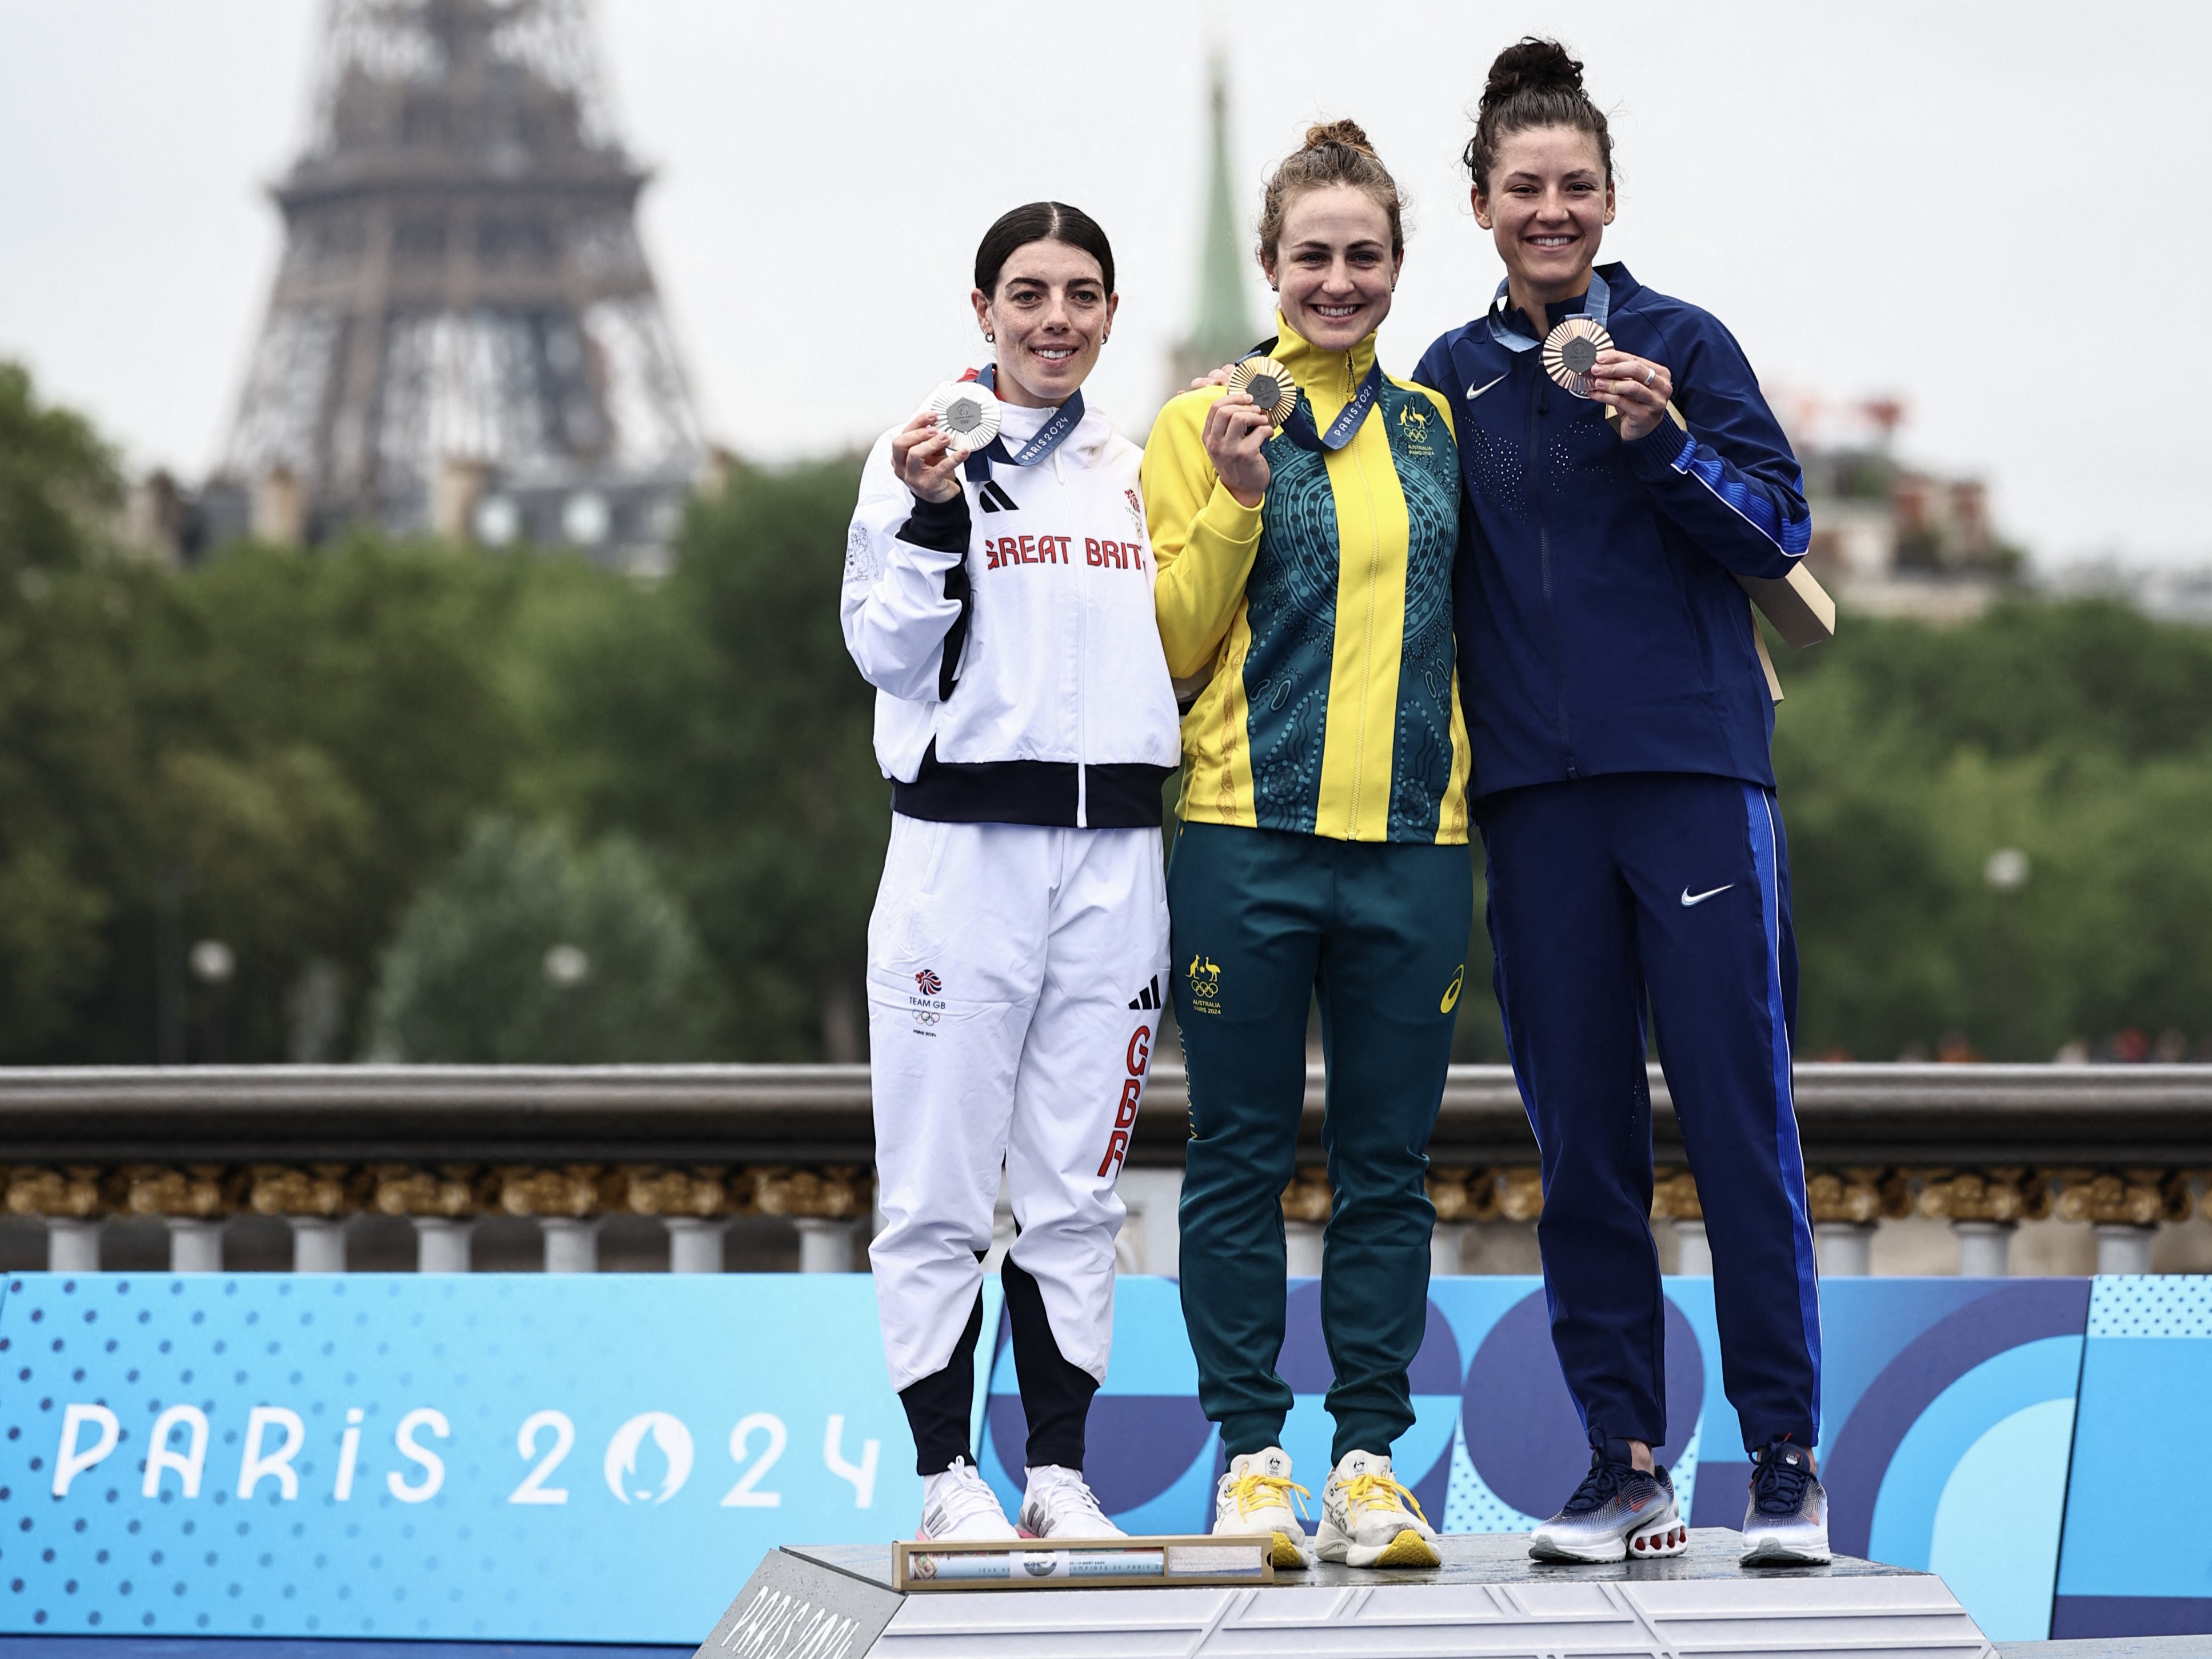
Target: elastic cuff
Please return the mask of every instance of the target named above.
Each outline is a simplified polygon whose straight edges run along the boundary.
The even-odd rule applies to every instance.
[[[1224,1467],[1239,1456],[1251,1455],[1281,1444],[1285,1416],[1263,1413],[1245,1413],[1221,1420],[1221,1440]]]
[[[1625,443],[1635,465],[1651,477],[1682,470],[1685,458],[1695,450],[1696,440],[1685,428],[1677,425],[1671,415],[1663,415],[1656,426],[1644,436]]]
[[[1218,477],[1212,492],[1199,514],[1199,520],[1223,540],[1238,544],[1255,543],[1261,533],[1265,501],[1249,507],[1241,503]]]
[[[948,501],[940,502],[914,497],[915,511],[896,532],[897,538],[917,547],[938,552],[964,554],[969,547],[971,521],[964,489]]]

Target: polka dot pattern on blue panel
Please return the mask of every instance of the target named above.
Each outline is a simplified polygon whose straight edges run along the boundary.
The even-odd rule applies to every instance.
[[[2170,1275],[2100,1276],[2094,1284],[2087,1332],[2089,1338],[2166,1338],[2205,1340],[2212,1337],[2212,1277]]]

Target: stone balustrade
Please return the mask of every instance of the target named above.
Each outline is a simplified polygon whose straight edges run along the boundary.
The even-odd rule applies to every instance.
[[[672,1272],[720,1271],[732,1226],[789,1230],[802,1271],[853,1271],[873,1217],[870,1103],[865,1067],[357,1067],[0,1071],[0,1188],[8,1214],[44,1224],[48,1265],[63,1272],[95,1269],[110,1224],[166,1227],[173,1270],[217,1271],[235,1218],[283,1221],[298,1272],[345,1271],[358,1218],[411,1224],[419,1271],[469,1271],[481,1224],[535,1224],[547,1272],[594,1272],[608,1223],[658,1223]],[[1916,1237],[1925,1272],[1929,1227],[1948,1226],[1961,1273],[2008,1273],[2024,1228],[2088,1229],[2100,1273],[2149,1272],[2160,1231],[2212,1223],[2212,1066],[1802,1066],[1796,1079],[1809,1214],[1820,1271],[1833,1277],[1874,1272],[1883,1239]],[[1431,1146],[1432,1270],[1462,1272],[1472,1241],[1528,1230],[1544,1200],[1519,1095],[1504,1067],[1454,1067]],[[1125,1271],[1175,1271],[1180,1258],[1176,1207],[1188,1118],[1181,1068],[1163,1062],[1148,1089],[1121,1187],[1131,1216],[1120,1258]],[[1663,1079],[1653,1071],[1653,1225],[1670,1270],[1711,1273],[1704,1210]],[[1290,1273],[1317,1273],[1332,1197],[1319,1133],[1322,1078],[1313,1069],[1296,1174],[1281,1199]]]

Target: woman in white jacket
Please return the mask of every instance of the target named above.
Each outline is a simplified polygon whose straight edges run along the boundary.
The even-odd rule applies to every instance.
[[[1111,249],[1098,226],[1075,208],[1039,202],[1004,215],[978,248],[972,305],[997,362],[979,376],[1003,405],[998,439],[963,459],[927,411],[882,438],[867,460],[848,544],[841,609],[848,648],[878,695],[874,742],[893,792],[893,829],[869,936],[869,1003],[879,1205],[888,1224],[871,1250],[890,1371],[907,1410],[925,1483],[922,1539],[1017,1536],[975,1464],[969,1430],[982,1271],[1003,1168],[1018,1231],[1001,1275],[1029,1433],[1021,1531],[1035,1536],[1096,1537],[1114,1532],[1082,1477],[1085,1417],[1108,1361],[1121,1203],[1115,1193],[1162,1010],[1169,934],[1160,840],[1161,786],[1180,758],[1176,709],[1152,611],[1153,565],[1139,490],[1139,452],[1080,398],[1116,309]]]

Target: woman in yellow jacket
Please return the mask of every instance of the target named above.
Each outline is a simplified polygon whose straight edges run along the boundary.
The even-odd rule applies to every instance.
[[[1466,788],[1469,753],[1455,689],[1450,599],[1461,488],[1449,406],[1437,394],[1381,374],[1374,346],[1404,254],[1399,193],[1359,127],[1345,120],[1316,127],[1267,181],[1258,253],[1279,301],[1279,337],[1264,350],[1296,381],[1296,404],[1279,425],[1245,392],[1212,386],[1176,398],[1156,422],[1142,466],[1146,508],[1158,567],[1156,607],[1171,673],[1205,681],[1182,725],[1184,778],[1169,880],[1176,1005],[1188,1066],[1192,1123],[1182,1204],[1182,1295],[1206,1415],[1220,1425],[1228,1468],[1217,1490],[1217,1532],[1273,1532],[1279,1566],[1320,1558],[1360,1565],[1435,1565],[1433,1534],[1391,1471],[1391,1445],[1414,1421],[1407,1371],[1424,1335],[1432,1210],[1425,1193],[1425,1150],[1444,1083],[1473,906]],[[1317,996],[1329,1077],[1325,1140],[1334,1206],[1325,1239],[1321,1316],[1334,1369],[1332,1464],[1312,1551],[1290,1505],[1293,1471],[1279,1442],[1293,1393],[1274,1370],[1285,1331],[1285,1244],[1279,1198],[1294,1174],[1310,1002]]]

